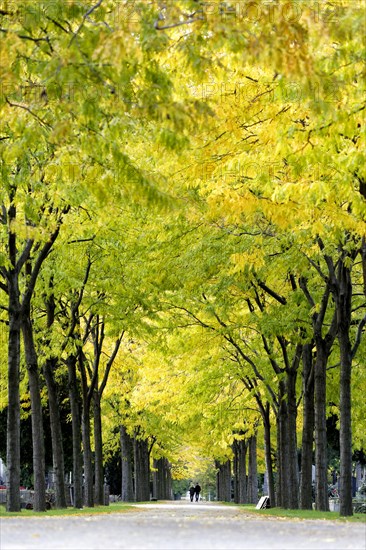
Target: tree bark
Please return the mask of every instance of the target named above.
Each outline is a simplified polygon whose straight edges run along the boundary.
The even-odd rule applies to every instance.
[[[35,347],[31,320],[30,317],[30,311],[27,309],[23,314],[21,323],[24,345],[25,355],[28,374],[31,405],[32,436],[33,450],[34,499],[33,504],[34,511],[46,511],[45,459],[44,436],[42,407],[41,400],[38,362]]]
[[[361,259],[363,278],[363,292],[366,298],[366,239],[365,235],[362,239],[361,249],[360,251],[361,255]]]
[[[47,358],[44,364],[43,371],[47,387],[51,434],[52,446],[53,468],[55,476],[55,503],[57,508],[67,508],[66,497],[64,459],[64,455],[62,437],[62,433],[59,410],[57,393],[57,389],[53,374],[57,364],[57,358]]]
[[[75,508],[79,509],[83,507],[83,494],[82,471],[81,435],[80,409],[79,398],[78,383],[76,373],[76,363],[77,359],[75,355],[70,355],[67,360],[70,404],[72,420],[72,431],[73,465],[73,503]]]
[[[154,461],[154,470],[155,468],[153,479],[153,496],[159,500],[172,500],[172,494],[171,470],[169,461],[163,457]]]
[[[136,502],[146,501],[150,501],[150,478],[149,455],[149,450],[148,441],[145,439],[139,439],[135,436],[133,445],[134,449],[134,462],[135,484],[135,498]]]
[[[134,501],[133,472],[133,440],[127,432],[125,427],[122,424],[120,427],[120,435],[122,474],[121,499],[124,502],[130,502]]]
[[[93,369],[89,369],[90,383],[90,388],[88,394],[88,399],[91,392],[93,396],[94,424],[95,467],[95,502],[100,505],[104,505],[104,480],[103,457],[103,443],[102,432],[101,409],[101,403],[102,395],[106,385],[110,371],[117,354],[123,337],[124,331],[120,335],[115,344],[114,349],[107,362],[101,384],[99,385],[99,368],[103,345],[104,337],[104,319],[97,315],[95,324],[91,332],[94,349],[94,354]]]
[[[278,438],[277,455],[278,487],[278,502],[283,508],[298,509],[298,499],[299,483],[297,449],[297,432],[296,428],[297,416],[297,399],[296,390],[297,372],[301,362],[302,344],[297,344],[295,351],[291,360],[288,351],[288,343],[284,337],[278,335],[277,339],[281,346],[283,358],[285,377],[281,377],[278,383],[278,403],[273,404],[274,411],[277,412],[277,434]]]
[[[326,425],[326,368],[328,356],[324,343],[322,339],[316,338],[316,348],[317,352],[314,377],[315,419],[315,454],[316,476],[315,482],[316,502],[316,510],[329,511],[327,479],[327,448]]]
[[[268,476],[268,485],[270,501],[271,507],[275,507],[277,502],[276,497],[274,478],[273,469],[272,454],[271,445],[271,434],[270,411],[270,406],[268,402],[265,407],[260,408],[262,416],[264,427],[264,435],[265,457],[266,469]]]
[[[248,488],[247,486],[248,502],[251,503],[256,504],[258,500],[258,485],[257,462],[257,435],[250,436],[249,443],[248,468]]]
[[[290,477],[289,464],[289,454],[288,419],[288,415],[285,384],[284,380],[279,382],[278,397],[279,407],[278,405],[277,419],[277,485],[277,502],[280,507],[287,508],[289,507],[289,485],[288,481]]]
[[[91,445],[90,413],[90,391],[88,388],[87,377],[84,362],[85,358],[81,349],[79,349],[78,356],[78,363],[81,376],[82,396],[82,423],[81,428],[82,434],[83,454],[84,476],[84,505],[87,507],[94,507],[93,480],[93,469]]]
[[[239,461],[238,456],[237,442],[235,440],[232,446],[233,454],[232,464],[233,470],[233,487],[234,501],[235,503],[239,503],[239,482],[238,465]]]
[[[48,395],[48,400],[51,434],[53,467],[55,478],[55,504],[57,508],[67,508],[66,495],[64,463],[64,455],[62,435],[57,388],[54,376],[54,373],[58,365],[58,361],[56,357],[51,357],[46,359],[43,365],[43,372],[46,383]],[[47,327],[50,331],[54,323],[56,306],[53,291],[53,278],[51,276],[49,284],[50,293],[45,299],[45,303],[47,314]],[[44,341],[44,346],[49,347],[50,343],[49,336]]]
[[[287,420],[288,426],[287,430],[288,438],[288,449],[289,477],[287,481],[289,488],[287,506],[291,509],[298,509],[299,505],[299,472],[298,465],[297,442],[297,398],[296,393],[297,365],[288,370],[286,379],[287,385]],[[299,364],[300,362],[301,352],[300,352],[299,359]],[[296,357],[294,361],[296,364]],[[300,351],[300,346],[298,350]]]
[[[104,505],[104,480],[103,457],[102,425],[101,416],[101,405],[98,391],[96,390],[93,395],[94,426],[94,445],[95,451],[94,460],[95,482],[94,481],[95,489],[95,503],[98,505]]]
[[[234,457],[233,462],[234,484],[234,502],[243,504],[248,502],[247,489],[247,480],[246,457],[248,445],[247,441],[241,439],[234,441],[233,446]]]
[[[7,421],[7,469],[8,473],[7,482],[7,510],[11,512],[16,512],[20,511],[20,494],[19,490],[20,482],[20,395],[19,390],[20,368],[20,346],[21,324],[21,315],[19,297],[18,277],[14,270],[9,270],[8,277],[8,298],[9,320],[8,357],[8,398]]]
[[[217,497],[219,501],[226,502],[231,502],[231,461],[227,460],[225,463],[215,462],[217,469],[217,476],[216,480],[217,486]]]
[[[340,349],[340,360],[341,364],[340,371],[340,516],[353,516],[352,495],[352,441],[351,418],[351,382],[352,360],[352,351],[350,337],[351,315],[352,286],[350,269],[342,261],[339,270],[339,292],[337,298],[338,338]]]
[[[314,427],[314,376],[312,348],[313,344],[304,344],[303,355],[303,418],[302,441],[301,466],[300,506],[301,509],[312,509],[312,475],[313,453]]]
[[[315,498],[317,510],[325,511],[329,510],[327,479],[327,448],[326,425],[326,369],[328,360],[337,332],[337,319],[334,313],[330,326],[326,334],[323,337],[324,321],[328,307],[330,292],[330,281],[326,280],[324,291],[321,300],[320,307],[316,308],[315,302],[308,289],[306,279],[300,279],[299,283],[311,307],[317,310],[312,314],[313,334],[316,350],[316,358],[314,372],[314,396],[315,404],[314,408],[315,416],[315,466],[316,470],[315,475]]]

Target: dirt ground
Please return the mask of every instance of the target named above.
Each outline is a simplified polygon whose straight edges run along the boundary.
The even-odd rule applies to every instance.
[[[344,523],[320,520],[292,520],[266,517],[249,514],[238,507],[218,505],[211,503],[193,503],[182,501],[168,503],[155,503],[135,505],[133,510],[124,513],[72,516],[68,517],[20,518],[1,518],[0,531],[0,550],[7,550],[65,550],[136,550],[266,550],[305,550],[366,550],[366,524],[358,523]]]

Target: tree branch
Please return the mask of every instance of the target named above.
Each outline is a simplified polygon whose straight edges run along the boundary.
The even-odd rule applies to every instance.
[[[183,21],[165,25],[159,26],[159,21],[163,21],[164,20],[163,15],[159,14],[158,18],[154,23],[154,28],[159,31],[167,29],[174,28],[179,26],[191,24],[197,21],[203,21],[204,17],[199,16],[194,18],[190,18]]]
[[[46,122],[42,119],[28,107],[24,105],[17,103],[13,103],[8,100],[8,98],[5,98],[7,103],[11,106],[20,108],[26,111],[30,114],[42,125],[48,128],[51,128],[51,126]]]
[[[85,21],[91,13],[97,9],[102,3],[103,0],[98,0],[98,2],[87,11],[84,15],[81,23],[71,39],[69,44],[69,48],[72,45],[73,41],[74,41],[81,30],[85,22]]]
[[[305,296],[310,306],[313,308],[315,307],[315,302],[308,289],[307,283],[307,279],[303,277],[300,277],[299,280],[299,285]]]
[[[106,385],[108,378],[110,370],[116,357],[120,347],[125,331],[123,330],[120,336],[115,343],[115,345],[112,353],[107,363],[103,378],[101,385],[100,383],[99,393],[100,397],[102,395]]]
[[[284,372],[284,369],[280,368],[275,360],[273,359],[271,350],[270,349],[268,342],[265,336],[262,333],[261,337],[263,342],[264,348],[266,352],[273,369],[276,374],[278,374]]]
[[[22,303],[22,307],[28,308],[29,306],[39,272],[43,263],[47,257],[51,250],[53,245],[56,240],[60,230],[60,226],[61,222],[60,221],[55,230],[51,235],[48,241],[44,244],[39,253],[36,259],[27,284],[26,289],[23,295]]]
[[[8,293],[8,289],[7,285],[0,281],[0,289],[4,291],[7,295]]]
[[[355,356],[359,346],[361,342],[362,333],[364,328],[366,324],[366,314],[361,320],[358,326],[355,342],[351,352],[351,358],[353,359]]]
[[[22,253],[16,264],[16,270],[19,274],[24,264],[29,258],[32,247],[34,243],[34,239],[27,239],[27,241]]]

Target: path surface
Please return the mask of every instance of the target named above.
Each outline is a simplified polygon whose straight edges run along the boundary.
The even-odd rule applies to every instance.
[[[134,510],[123,513],[61,517],[28,518],[24,517],[1,518],[0,529],[0,550],[110,550],[235,550],[284,550],[288,549],[303,550],[366,550],[366,525],[359,523],[343,523],[319,520],[291,520],[252,515],[237,507],[202,503],[172,502],[135,505]]]

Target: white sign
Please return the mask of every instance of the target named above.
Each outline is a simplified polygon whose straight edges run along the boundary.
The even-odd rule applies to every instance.
[[[269,508],[269,496],[262,496],[259,501],[257,505],[256,504],[256,509],[262,509]]]

